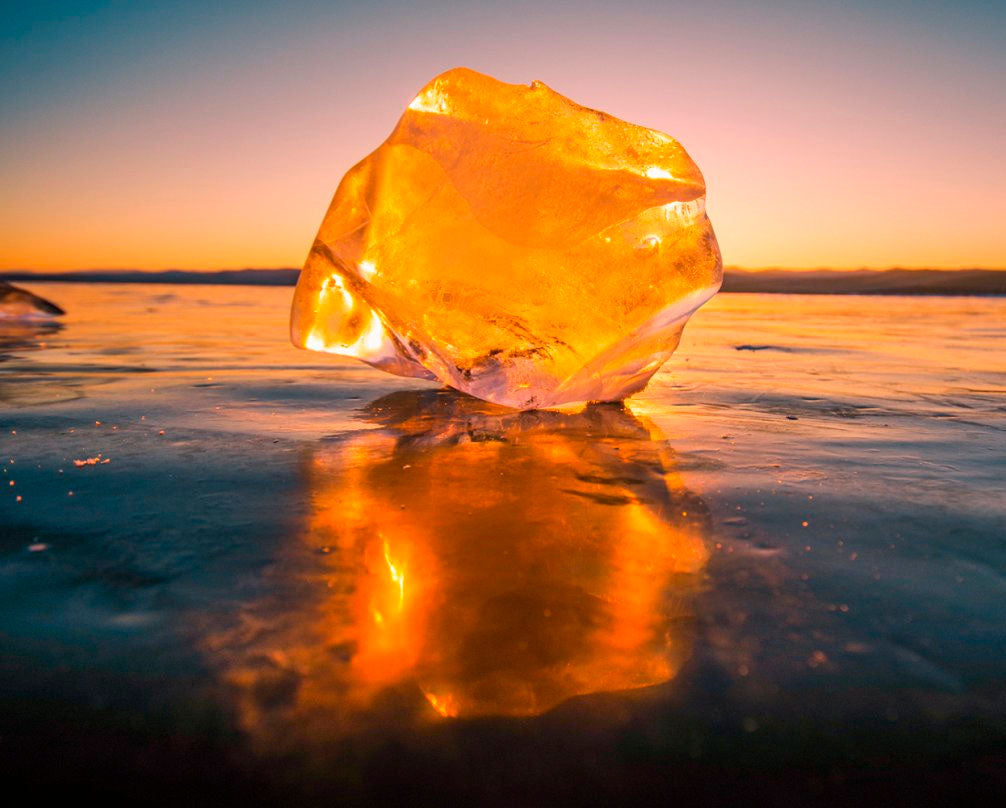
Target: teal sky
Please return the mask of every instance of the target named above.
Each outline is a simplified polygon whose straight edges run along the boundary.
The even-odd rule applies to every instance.
[[[0,20],[0,244],[0,268],[276,266],[299,265],[342,172],[379,144],[419,86],[444,69],[462,64],[515,83],[539,78],[574,100],[668,132],[680,140],[704,170],[709,188],[709,209],[728,263],[752,266],[1006,266],[1006,164],[1000,143],[1006,127],[1006,5],[999,3],[708,3],[373,3],[183,2],[24,3]]]

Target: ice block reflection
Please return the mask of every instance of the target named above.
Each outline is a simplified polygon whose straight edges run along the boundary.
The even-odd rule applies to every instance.
[[[449,391],[395,393],[371,404],[366,414],[378,427],[318,450],[304,462],[313,504],[303,541],[321,550],[313,578],[315,598],[300,608],[287,633],[272,636],[270,644],[297,678],[295,713],[338,704],[340,712],[359,712],[383,690],[406,683],[442,716],[537,715],[575,695],[645,687],[671,679],[690,652],[690,603],[706,559],[704,503],[684,489],[674,470],[674,455],[655,429],[618,405],[592,406],[577,414],[508,411]]]

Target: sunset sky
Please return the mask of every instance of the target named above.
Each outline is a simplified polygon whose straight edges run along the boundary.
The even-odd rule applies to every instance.
[[[340,177],[384,139],[416,91],[438,72],[461,64],[514,83],[539,79],[576,101],[664,131],[680,140],[706,174],[709,210],[727,265],[800,267],[1006,267],[1006,6],[1000,2],[834,2],[503,2],[461,3],[439,2],[41,2],[6,10],[0,23],[0,269],[299,267]]]

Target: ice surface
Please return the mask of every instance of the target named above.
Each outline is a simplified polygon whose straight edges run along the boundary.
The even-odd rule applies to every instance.
[[[0,742],[5,780],[38,793],[122,795],[130,803],[185,803],[193,793],[246,804],[650,805],[656,794],[698,795],[710,804],[876,804],[990,805],[1002,801],[1004,769],[993,765],[1006,737],[1006,500],[1003,496],[1006,298],[926,296],[906,299],[828,295],[781,297],[770,295],[718,295],[683,335],[689,361],[673,381],[658,373],[637,412],[594,421],[585,413],[511,413],[492,426],[488,406],[440,391],[441,411],[416,392],[434,386],[294,350],[283,334],[291,290],[279,287],[52,284],[32,289],[66,305],[72,320],[56,339],[26,339],[0,352]],[[448,646],[473,635],[449,613],[464,593],[487,599],[527,574],[534,613],[522,598],[497,599],[491,622],[563,620],[560,635],[528,632],[527,667],[604,651],[590,631],[625,623],[570,623],[580,607],[561,613],[541,602],[580,586],[603,614],[634,602],[662,631],[608,634],[626,642],[626,656],[665,634],[687,657],[670,682],[637,690],[582,694],[537,717],[467,719],[438,717],[421,685],[440,697],[448,675],[465,695],[494,668],[522,661],[510,645]],[[391,669],[359,712],[350,698],[380,643],[369,596],[394,597],[382,541],[405,576],[405,616],[423,586],[439,619],[422,633],[388,636],[402,650],[412,640],[430,666]],[[696,497],[713,520],[701,533],[710,555],[693,595],[665,565],[666,553],[691,544],[679,531],[701,514]],[[651,514],[660,536],[649,554],[633,514]],[[653,426],[651,441],[630,427],[632,418]],[[738,344],[773,346],[782,350],[735,351]],[[75,467],[100,452],[111,463]]]
[[[640,390],[675,349],[687,318],[719,289],[722,271],[718,247],[705,208],[704,178],[681,146],[669,136],[578,105],[539,82],[514,86],[460,67],[433,79],[411,102],[389,139],[343,177],[300,276],[292,308],[291,337],[297,346],[357,358],[395,374],[437,379],[461,391],[507,406],[529,409],[593,400],[620,400]]]

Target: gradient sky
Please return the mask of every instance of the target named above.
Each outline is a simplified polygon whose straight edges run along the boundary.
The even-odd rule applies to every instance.
[[[1006,266],[1006,3],[958,2],[791,2],[394,2],[47,2],[40,0],[4,10],[0,32],[0,269],[299,267],[342,173],[383,141],[415,92],[438,72],[461,64],[515,83],[538,78],[576,101],[667,132],[681,141],[707,176],[709,209],[727,264],[755,267]]]

